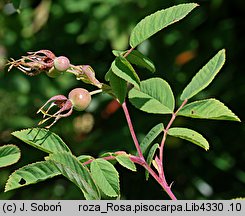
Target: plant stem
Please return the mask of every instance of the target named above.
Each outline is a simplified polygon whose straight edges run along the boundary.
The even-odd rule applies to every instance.
[[[102,157],[103,159],[108,160],[114,160],[115,158],[115,156],[111,156],[113,155],[110,156]],[[93,163],[91,162],[95,160],[96,159],[91,159],[83,163],[83,165],[87,165],[91,163]]]
[[[127,58],[126,57],[135,49],[133,47],[131,48],[125,53],[123,57]]]
[[[183,107],[187,102],[187,98],[186,100],[184,100],[180,107],[179,107],[175,113],[173,113],[171,118],[166,128],[165,130],[164,128],[164,133],[159,149],[159,159],[160,163],[159,168],[160,169],[159,172],[160,177],[166,182],[166,181],[163,168],[163,150],[167,135],[168,131],[175,119],[177,115],[177,114]]]
[[[106,157],[101,157],[102,159],[107,160],[113,160],[117,157],[116,156],[121,155],[124,154],[128,154],[124,151],[119,151],[115,152],[116,157],[115,155],[114,157],[114,155],[104,156]],[[95,161],[95,158],[91,158],[93,159],[90,159],[87,161],[83,163],[83,165],[87,165],[90,164],[94,159]]]
[[[90,91],[92,92],[88,93],[92,96],[92,95],[100,93],[104,90],[100,89],[97,89],[99,90]]]
[[[126,105],[126,100],[122,105],[123,110],[125,114],[126,119],[129,127],[130,132],[137,150],[139,157],[135,156],[130,156],[130,159],[134,162],[139,164],[145,168],[151,175],[161,186],[164,190],[169,196],[172,200],[176,200],[176,198],[172,191],[171,192],[171,187],[166,184],[165,178],[161,178],[161,176],[158,176],[156,172],[149,166],[145,160],[141,150],[136,136],[134,130],[130,116]],[[163,175],[164,177],[164,172]]]
[[[142,152],[140,148],[140,146],[136,136],[134,130],[130,116],[126,105],[126,101],[124,101],[124,103],[122,105],[123,110],[125,114],[126,119],[129,127],[130,132],[134,142],[136,148],[140,158],[144,159]]]
[[[137,156],[131,155],[130,158],[131,161],[138,164],[142,166],[146,169],[147,169],[150,174],[151,174],[162,187],[166,192],[172,200],[176,200],[176,198],[172,192],[170,187],[168,185],[164,185],[160,178],[159,177],[151,168],[145,161],[145,160]],[[104,160],[115,160],[116,156],[111,155],[109,156],[103,157]],[[83,163],[83,165],[87,165],[93,162],[95,159],[91,159]],[[128,154],[125,152],[114,152],[118,155],[123,154]]]
[[[144,166],[146,170],[150,173],[161,186],[164,190],[169,196],[172,200],[177,200],[177,199],[171,190],[171,187],[167,185],[167,183],[160,178],[152,169],[146,162],[143,166]]]

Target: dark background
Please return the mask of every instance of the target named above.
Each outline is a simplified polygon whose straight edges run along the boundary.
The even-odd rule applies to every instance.
[[[73,64],[90,64],[96,72],[97,78],[104,82],[104,76],[114,58],[111,52],[112,49],[124,50],[128,48],[128,38],[133,27],[144,17],[158,10],[188,1],[146,0],[58,0],[54,1],[46,0],[38,1],[22,0],[19,13],[6,1],[0,0],[0,9],[0,145],[13,143],[21,147],[22,157],[17,164],[0,170],[0,199],[82,199],[83,195],[78,188],[64,178],[59,177],[20,189],[4,193],[4,186],[10,173],[26,164],[42,160],[45,154],[25,144],[11,136],[11,132],[20,129],[36,126],[41,116],[35,115],[38,108],[53,95],[60,94],[66,94],[75,87],[83,87],[93,91],[93,87],[78,81],[71,75],[65,75],[56,79],[49,78],[44,74],[34,77],[29,77],[17,70],[13,70],[8,74],[4,68],[4,59],[14,58],[18,59],[28,51],[35,51],[41,49],[51,49],[57,56],[62,55],[68,56]],[[179,104],[179,97],[183,89],[193,75],[219,50],[225,47],[227,56],[226,64],[210,86],[196,96],[193,100],[213,97],[225,103],[243,122],[245,109],[244,56],[245,47],[243,30],[245,29],[245,2],[241,0],[232,1],[218,0],[195,1],[201,5],[183,20],[165,29],[138,47],[144,53],[155,63],[157,71],[154,75],[165,79],[171,86]],[[173,184],[173,191],[178,199],[230,199],[245,196],[245,157],[244,136],[245,128],[243,123],[224,121],[190,119],[179,117],[173,124],[190,128],[202,133],[210,143],[210,149],[207,153],[202,149],[188,142],[177,139],[167,139],[164,162],[167,181]],[[111,101],[111,97],[104,95],[95,95],[87,112],[76,112],[69,118],[61,120],[50,129],[60,135],[70,147],[75,155],[88,154],[96,157],[103,152],[121,150],[134,153],[135,151],[123,113],[120,108],[115,112],[108,112],[108,105]],[[154,180],[145,181],[143,168],[139,167],[137,173],[131,172],[117,165],[120,175],[122,199],[169,199]],[[170,116],[166,115],[151,115],[142,112],[128,105],[137,135],[140,140],[156,124],[163,121],[166,125]],[[149,73],[141,69],[137,69],[142,80],[150,77]],[[18,1],[13,1],[18,6]]]

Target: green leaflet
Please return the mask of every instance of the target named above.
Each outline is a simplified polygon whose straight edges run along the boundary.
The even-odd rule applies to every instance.
[[[109,81],[110,79],[110,75],[111,77],[112,72],[111,68],[110,68],[105,75],[105,77],[104,77],[106,81]]]
[[[103,159],[99,158],[95,160],[90,164],[90,168],[92,176],[98,186],[106,195],[111,197],[115,197],[119,196],[120,192],[119,179],[119,175],[117,171],[111,163]]]
[[[153,72],[155,71],[155,67],[151,60],[142,54],[138,51],[134,50],[126,57],[126,59],[122,56],[120,56],[126,52],[127,51],[120,51],[114,50],[113,53],[117,57],[113,63],[109,71],[105,74],[105,79],[110,82],[111,89],[113,90],[113,93],[122,105],[123,101],[124,102],[127,92],[127,82],[128,82],[139,88],[139,84],[140,80],[134,69],[130,63],[135,64],[139,66],[144,67]]]
[[[129,62],[136,65],[147,69],[151,72],[154,73],[155,71],[156,70],[154,65],[152,61],[147,57],[138,51],[137,50],[133,50],[126,58]]]
[[[207,141],[202,135],[195,131],[187,128],[173,127],[175,128],[171,128],[168,130],[168,134],[175,137],[179,137],[179,138],[187,140],[207,150],[209,149],[209,145]]]
[[[100,193],[88,169],[84,166],[79,161],[76,157],[71,154],[67,152],[63,152],[59,153],[51,154],[48,158],[48,160],[51,160],[55,164],[57,168],[60,172],[63,175],[79,187],[82,191],[84,195],[84,196],[87,200],[91,200],[100,199]]]
[[[111,69],[114,74],[137,87],[139,87],[140,80],[137,74],[132,66],[124,57],[120,56],[119,56],[112,62]]]
[[[225,51],[226,50],[222,49],[201,69],[199,71],[192,79],[188,85],[186,86],[181,95],[180,98],[182,100],[188,99],[192,97],[198,93],[209,85],[225,63]]]
[[[157,143],[153,145],[149,151],[147,158],[147,163],[150,167],[152,162],[152,161],[156,151],[159,147],[159,143],[158,145]],[[145,176],[147,181],[149,178],[149,173],[146,169],[145,172]]]
[[[17,146],[10,144],[9,144],[0,147],[0,167],[3,167],[11,165],[15,163],[20,159],[20,154],[21,156],[20,150]]]
[[[116,152],[104,152],[98,156],[102,158],[103,157],[113,156],[115,156],[118,155],[114,153]]]
[[[94,159],[92,156],[88,155],[81,155],[77,157],[78,160],[82,163],[83,163],[92,159]]]
[[[59,136],[52,132],[48,130],[41,128],[34,128],[30,129],[26,129],[18,131],[13,132],[12,135],[16,137],[26,143],[36,148],[48,153],[62,152],[63,151],[70,152],[70,150],[68,147]]]
[[[156,69],[155,68],[154,64],[148,57],[144,55],[140,52],[136,50],[132,50],[129,55],[127,55],[126,59],[131,63],[136,65],[147,69],[151,72],[154,73]],[[116,56],[124,55],[126,52],[127,51],[122,51],[112,50],[113,54]]]
[[[28,185],[37,183],[53,177],[61,174],[59,170],[56,167],[51,161],[40,161],[42,162],[38,162],[31,164],[27,165],[17,170],[10,175],[5,187],[5,192]]]
[[[154,65],[152,61],[147,57],[140,52],[136,50],[133,50],[126,58],[129,62],[136,65],[147,69],[151,72],[154,73],[155,71],[156,70]]]
[[[107,72],[106,77],[109,80],[111,88],[113,91],[113,93],[118,99],[121,104],[124,102],[127,92],[127,82],[123,79],[119,77],[115,74],[113,73],[111,69]]]
[[[141,110],[149,113],[162,114],[169,114],[173,113],[174,108],[175,104],[174,97],[171,89],[168,83],[164,80],[160,78],[152,78],[141,82],[140,85],[140,89],[134,88],[130,90],[129,95],[129,99],[132,104],[137,108]]]
[[[193,102],[184,106],[177,114],[177,115],[189,117],[193,118],[212,119],[219,120],[223,120],[240,121],[240,119],[228,108],[221,102],[215,99],[205,99],[207,100],[202,100]]]
[[[126,51],[114,50],[112,50],[112,51],[113,55],[117,57],[120,56],[124,56],[122,55],[126,53]]]
[[[168,26],[182,19],[196,7],[199,6],[195,3],[190,3],[186,4],[181,4],[162,10],[156,12],[146,17],[138,23],[132,31],[131,35],[130,36],[130,46],[134,48],[135,47],[159,31]]]
[[[155,126],[149,131],[140,144],[140,147],[143,155],[145,154],[147,149],[148,149],[150,145],[158,135],[162,132],[163,132],[164,128],[163,124],[161,123]]]
[[[120,164],[124,167],[132,171],[136,171],[136,167],[134,163],[130,160],[130,155],[124,154],[119,154],[121,155],[117,155],[115,158],[119,163]]]

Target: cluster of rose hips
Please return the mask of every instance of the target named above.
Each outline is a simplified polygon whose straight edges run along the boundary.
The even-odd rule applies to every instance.
[[[80,65],[78,66],[72,65],[67,57],[63,56],[56,57],[51,51],[47,50],[42,50],[35,52],[28,52],[28,56],[22,56],[22,58],[18,60],[11,59],[11,60],[8,64],[10,65],[8,70],[10,71],[14,66],[26,74],[32,76],[45,72],[49,77],[55,78],[59,76],[65,72],[71,73],[75,75],[77,79],[96,86],[100,89],[102,88],[102,84],[95,78],[95,74],[92,68],[88,65]],[[68,98],[63,95],[57,95],[52,97],[39,109],[37,113],[41,112],[43,115],[43,120],[38,123],[42,124],[52,118],[55,120],[48,126],[45,128],[49,128],[62,117],[66,117],[71,115],[73,110],[82,111],[86,109],[89,105],[91,101],[91,94],[86,89],[82,88],[75,88],[68,94]],[[52,107],[58,107],[59,109],[54,113],[50,115],[50,111]],[[49,106],[46,110],[44,109],[48,104]]]

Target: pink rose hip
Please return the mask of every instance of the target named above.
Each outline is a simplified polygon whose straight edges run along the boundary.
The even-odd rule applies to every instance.
[[[60,56],[54,59],[54,65],[55,69],[57,69],[59,71],[66,71],[70,66],[70,62],[68,58],[64,56]]]
[[[75,88],[69,93],[68,97],[71,102],[72,102],[74,109],[78,111],[82,111],[86,109],[90,103],[91,101],[91,96],[89,92],[85,89],[81,88]]]

